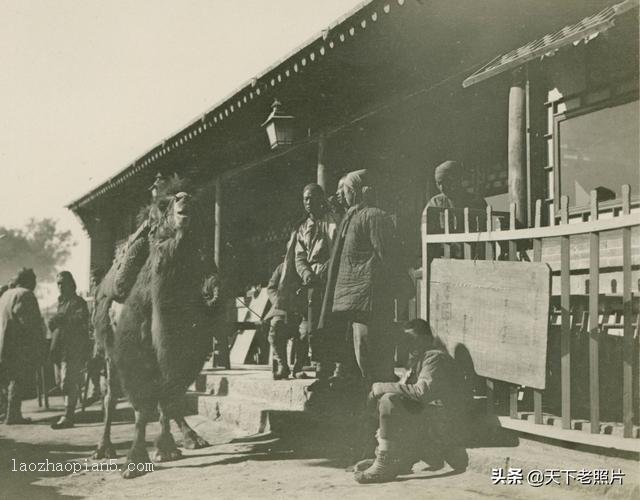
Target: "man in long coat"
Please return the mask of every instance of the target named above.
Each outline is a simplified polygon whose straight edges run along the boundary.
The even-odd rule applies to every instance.
[[[372,190],[368,182],[368,175],[366,169],[346,174],[343,183],[343,194],[348,210],[341,223],[330,261],[326,289],[319,327],[326,329],[338,318],[349,323],[354,348],[353,353],[362,376],[369,385],[377,381],[393,380],[393,362],[389,339],[393,316],[393,302],[400,276],[397,269],[398,253],[393,223],[389,215],[381,209],[372,206]]]
[[[29,423],[28,419],[23,418],[21,410],[21,403],[30,378],[41,362],[44,346],[44,325],[37,300],[33,292],[36,286],[36,276],[32,269],[22,268],[14,281],[14,286],[5,291],[0,298],[0,384],[3,388],[8,384],[7,405],[5,424],[14,424]]]
[[[51,356],[56,365],[58,380],[61,390],[65,397],[65,415],[50,427],[54,429],[68,428],[73,426],[75,411],[81,380],[81,373],[89,356],[90,347],[89,330],[89,315],[86,302],[76,292],[76,283],[69,271],[61,271],[57,277],[57,283],[60,294],[58,300],[58,311],[49,321],[49,327],[53,334],[51,349]]]

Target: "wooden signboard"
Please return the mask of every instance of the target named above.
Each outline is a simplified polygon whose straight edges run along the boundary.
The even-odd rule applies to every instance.
[[[468,351],[478,375],[538,389],[545,389],[547,341],[550,291],[550,269],[545,263],[435,259],[431,265],[429,288],[430,306],[430,323],[434,334],[440,338],[453,356],[463,348]]]

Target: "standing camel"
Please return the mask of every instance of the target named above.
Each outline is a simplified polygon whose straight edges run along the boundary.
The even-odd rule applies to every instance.
[[[110,429],[119,387],[123,389],[135,411],[135,427],[133,440],[122,476],[129,479],[145,473],[130,465],[150,462],[145,443],[146,424],[159,409],[161,432],[155,442],[154,461],[176,460],[181,454],[170,431],[170,419],[174,420],[182,431],[184,448],[192,449],[209,446],[185,421],[183,403],[186,390],[198,375],[211,348],[218,291],[217,271],[206,242],[206,227],[199,211],[199,202],[178,178],[174,178],[165,184],[151,206],[146,220],[118,253],[111,268],[97,289],[93,321],[97,340],[104,350],[107,363],[107,388],[104,401],[104,433],[93,456],[98,459],[116,457],[110,437]]]

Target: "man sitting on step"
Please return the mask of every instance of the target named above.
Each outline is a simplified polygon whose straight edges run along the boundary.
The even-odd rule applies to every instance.
[[[410,353],[406,373],[398,383],[374,383],[369,398],[377,407],[379,428],[376,433],[378,445],[375,451],[375,460],[363,460],[356,465],[355,480],[360,483],[384,482],[393,480],[397,475],[410,473],[414,463],[422,459],[431,466],[431,470],[442,468],[445,461],[455,470],[465,470],[468,464],[468,457],[462,439],[468,400],[463,389],[465,385],[462,373],[457,368],[454,360],[443,350],[437,349],[428,324],[423,320],[417,319],[406,323],[405,330]]]

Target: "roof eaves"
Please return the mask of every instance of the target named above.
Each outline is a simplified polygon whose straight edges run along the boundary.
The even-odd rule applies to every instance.
[[[366,29],[369,22],[375,23],[385,14],[390,14],[393,2],[402,7],[406,0],[364,0],[319,33],[311,37],[289,53],[269,66],[263,71],[234,90],[201,116],[155,146],[133,162],[87,193],[67,205],[66,208],[74,211],[120,185],[127,179],[143,170],[150,168],[155,161],[174,149],[179,147],[206,130],[214,127],[252,100],[262,95],[269,87],[273,87],[300,72],[302,67],[319,60],[331,50],[355,35],[357,31]],[[357,15],[364,14],[368,7],[371,7],[362,18],[356,21]],[[380,4],[380,14],[374,4]]]
[[[463,87],[465,88],[512,69],[516,68],[529,61],[555,53],[558,49],[571,44],[576,44],[583,40],[587,41],[614,26],[616,17],[634,8],[638,8],[640,0],[627,0],[609,7],[572,25],[569,25],[554,33],[548,34],[541,38],[530,42],[514,50],[494,58],[463,81]]]

